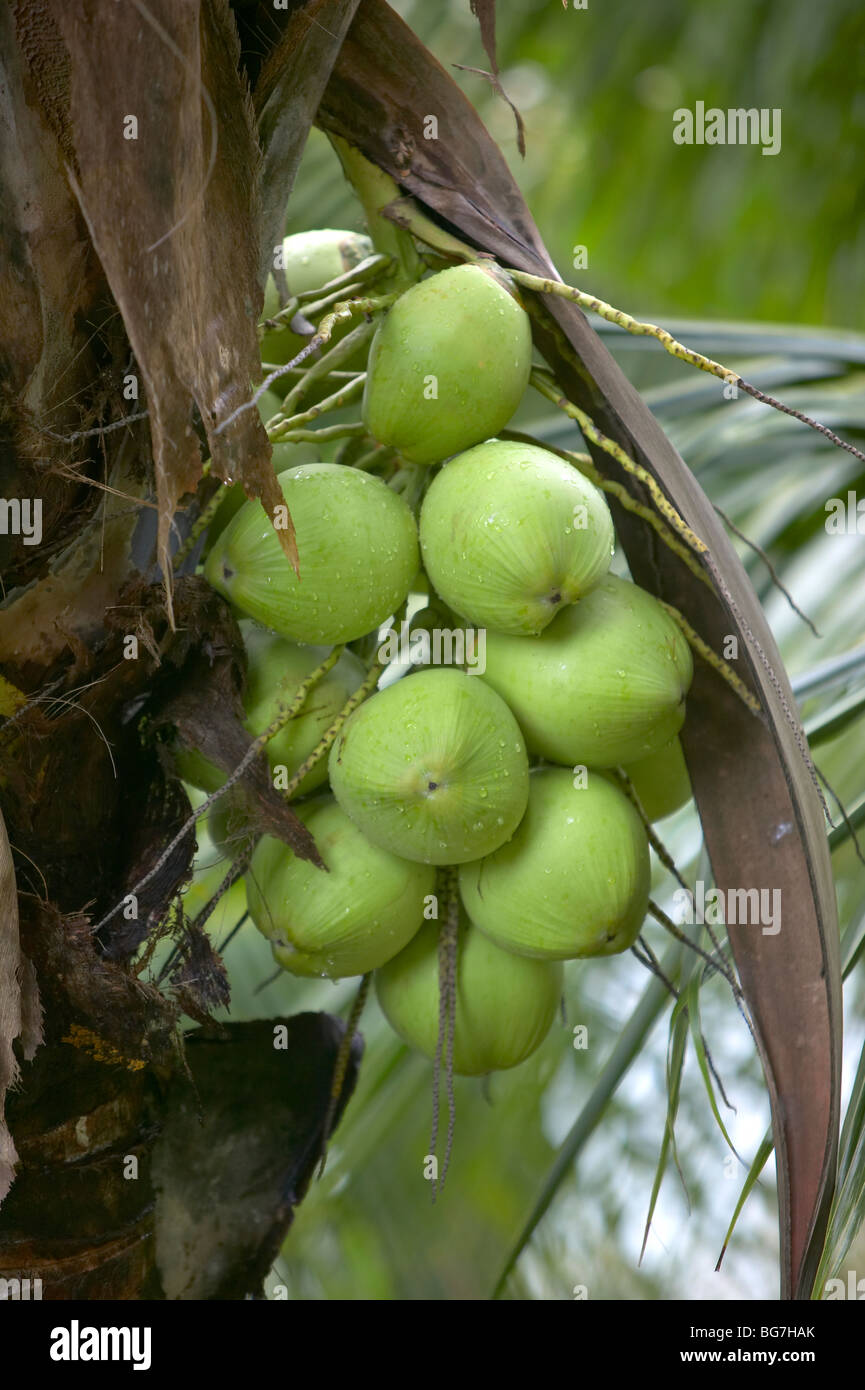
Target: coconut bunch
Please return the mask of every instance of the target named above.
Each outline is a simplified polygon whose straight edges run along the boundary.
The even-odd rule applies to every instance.
[[[280,840],[256,836],[232,790],[217,805],[210,827],[229,852],[244,857],[249,913],[282,967],[295,975],[374,975],[382,1011],[400,1037],[432,1058],[441,1042],[442,922],[451,923],[450,992],[454,1070],[473,1075],[515,1066],[534,1051],[550,1028],[561,993],[562,961],[621,953],[634,945],[647,911],[650,873],[648,824],[680,807],[691,794],[679,739],[693,667],[689,644],[668,610],[647,592],[611,571],[616,535],[603,491],[567,458],[515,437],[501,437],[524,395],[532,368],[531,325],[514,286],[497,268],[484,262],[439,271],[388,298],[366,355],[360,427],[368,454],[330,462],[321,456],[274,463],[296,533],[299,573],[288,561],[259,502],[234,500],[209,535],[204,574],[238,614],[247,652],[246,728],[259,736],[323,667],[297,712],[266,745],[273,773],[317,843],[326,871],[298,858]],[[379,683],[376,633],[419,602],[428,602],[415,627],[445,622],[465,633],[464,665],[416,667]],[[324,290],[372,250],[346,232],[289,238],[282,250],[289,293]],[[303,339],[294,320],[288,330],[264,326],[263,361],[288,360]],[[223,775],[189,749],[177,761],[181,776],[211,792]],[[280,311],[271,288],[265,319]]]

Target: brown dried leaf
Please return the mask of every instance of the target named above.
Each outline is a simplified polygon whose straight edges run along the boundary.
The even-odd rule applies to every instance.
[[[93,517],[76,531],[73,543],[12,603],[0,608],[0,660],[18,669],[26,668],[30,677],[51,668],[81,641],[96,641],[103,635],[105,610],[111,608],[134,567],[131,557],[133,539],[138,521],[135,499],[145,489],[135,474],[134,436],[121,440],[108,481],[121,495],[103,493]]]
[[[63,915],[52,905],[21,894],[22,929],[45,996],[46,1010],[54,1034],[65,1028],[66,1039],[94,1058],[137,1071],[149,1063],[162,1065],[176,1060],[174,1031],[178,1010],[156,988],[128,973],[123,965],[105,959],[94,942],[91,917],[83,913]]]
[[[197,750],[229,776],[241,763],[253,740],[243,726],[234,666],[231,657],[214,652],[213,661],[197,660],[185,667],[182,689],[162,706],[154,719],[154,726],[173,724],[181,747]],[[240,781],[247,811],[259,830],[282,840],[300,857],[322,866],[322,861],[309,830],[274,788],[267,760],[262,752],[253,762]]]
[[[308,133],[341,43],[360,0],[309,0],[293,11],[280,38],[262,68],[253,92],[262,157],[258,180],[261,210],[259,274],[262,284],[274,269],[274,250],[281,243],[286,208]],[[276,275],[284,279],[284,271],[277,270]]]
[[[0,457],[4,497],[41,500],[43,541],[38,545],[25,544],[22,537],[0,534],[0,561],[5,596],[42,574],[47,560],[65,546],[85,513],[96,504],[97,494],[69,484],[59,471],[81,456],[62,437],[76,430],[91,411],[95,383],[98,390],[105,364],[106,299],[104,277],[64,170],[71,153],[57,137],[68,98],[62,41],[43,0],[19,0],[0,7],[0,411],[3,423]]]
[[[35,970],[31,961],[22,952],[20,975],[21,1009],[21,1022],[20,1043],[22,1055],[25,1061],[30,1061],[44,1041],[44,1015]]]
[[[165,918],[167,908],[189,875],[196,845],[194,828],[190,828],[158,870],[135,895],[135,914],[117,913],[99,934],[100,944],[108,960],[128,960]],[[191,815],[191,806],[181,784],[172,778],[166,778],[161,769],[155,769],[147,779],[147,798],[144,804],[135,803],[135,813],[127,832],[129,850],[124,879],[118,895],[125,898],[161,858],[164,850]]]
[[[178,945],[179,962],[170,972],[170,987],[183,1011],[200,1024],[208,1023],[213,1010],[227,1006],[230,1000],[230,988],[224,963],[214,948],[206,931],[191,924],[186,927]]]
[[[76,166],[70,177],[128,333],[146,389],[160,517],[158,551],[163,574],[170,583],[169,538],[173,514],[180,497],[194,490],[201,475],[200,450],[192,419],[193,401],[199,407],[217,477],[241,481],[250,493],[260,496],[270,517],[284,503],[270,460],[271,451],[256,410],[242,411],[221,434],[220,425],[249,398],[249,385],[260,374],[255,325],[263,298],[258,279],[257,217],[254,199],[257,155],[250,104],[238,72],[238,40],[226,0],[135,0],[123,6],[104,0],[87,7],[52,0],[52,8],[69,54],[71,122]],[[291,528],[277,529],[285,552],[296,566],[294,535]]]
[[[524,122],[518,109],[503,89],[500,79],[496,50],[496,0],[470,0],[472,13],[479,21],[482,42],[490,62],[491,71],[487,72],[479,68],[457,64],[453,66],[478,74],[488,80],[498,95],[508,103],[514,115],[517,128],[517,143],[520,154],[524,159],[526,152]]]

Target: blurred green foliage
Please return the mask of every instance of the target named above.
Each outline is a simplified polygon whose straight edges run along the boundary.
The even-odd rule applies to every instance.
[[[526,161],[517,154],[514,118],[481,77],[453,69],[452,63],[488,66],[468,0],[397,0],[395,7],[477,106],[510,163],[563,279],[570,279],[574,246],[586,246],[589,265],[576,276],[579,284],[637,314],[680,314],[862,327],[865,302],[865,6],[855,0],[590,0],[584,11],[555,0],[510,0],[497,6],[498,57],[504,86],[523,114],[527,133]],[[782,146],[777,156],[764,156],[758,146],[674,145],[672,112],[700,101],[721,108],[781,108]],[[318,174],[295,194],[289,231],[310,225],[308,215],[341,225],[349,209],[324,138],[314,132],[309,163]]]

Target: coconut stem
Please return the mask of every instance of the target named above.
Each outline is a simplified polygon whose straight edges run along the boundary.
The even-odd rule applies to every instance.
[[[366,427],[360,422],[352,422],[343,424],[330,426],[320,429],[312,429],[301,427],[279,436],[278,442],[318,442],[340,438],[359,437],[368,437]]]
[[[393,464],[396,458],[396,451],[390,446],[376,444],[373,448],[357,457],[348,461],[348,465],[360,471],[370,471],[389,464]]]
[[[459,913],[459,896],[457,871],[451,866],[441,868],[439,876],[440,886],[439,901],[444,907],[444,916],[438,940],[439,1026],[433,1067],[432,1118],[430,1154],[435,1156],[438,1139],[439,1118],[440,1072],[444,1051],[448,1122],[446,1145],[440,1183],[434,1178],[432,1182],[432,1201],[443,1189],[451,1157],[455,1125],[455,1104],[453,1084],[453,1061],[456,1003],[457,948]]]
[[[323,292],[345,291],[346,287],[353,286],[357,283],[370,284],[379,279],[393,264],[393,257],[386,253],[373,252],[361,262],[329,281],[323,286],[301,292],[296,296],[299,305],[303,306],[305,313]]]
[[[649,899],[649,912],[676,940],[700,956],[712,969],[719,972],[731,988],[737,1003],[750,1028],[751,1024],[744,1012],[743,1003],[744,997],[730,967],[724,959],[719,948],[713,956],[678,927],[672,920],[655,902]]]
[[[357,1033],[360,1020],[367,999],[373,972],[368,972],[363,976],[352,1006],[340,1044],[335,1062],[328,1104],[322,1129],[322,1147],[318,1178],[322,1177],[325,1170],[327,1155],[327,1147],[336,1113],[342,1094],[354,1039]]]
[[[641,819],[650,844],[662,864],[672,875],[686,892],[690,890],[678,869],[673,858],[651,824],[633,785],[632,781],[624,769],[620,767],[616,769],[616,774],[625,792]],[[713,948],[720,957],[722,954],[722,947],[709,922],[705,924]],[[641,944],[647,953],[651,954],[648,944],[641,940]]]
[[[393,201],[387,204],[388,221],[412,233],[413,237],[440,254],[449,265],[455,260],[474,263],[489,261],[487,253],[480,252],[441,228],[423,212],[421,206],[410,197],[402,196],[399,189],[393,184]]]
[[[535,367],[531,372],[530,383],[542,395],[578,424],[583,435],[615,459],[625,471],[632,475],[647,488],[657,509],[672,527],[696,554],[705,555],[708,551],[706,544],[696,536],[670,502],[652,475],[641,465],[635,462],[620,445],[602,433],[586,413],[563,395],[554,380],[544,371]]]
[[[343,644],[334,647],[325,659],[300,684],[287,704],[279,704],[277,713],[267,728],[256,740],[262,747],[268,742],[289,722],[299,714],[310,692],[337,663],[344,650]]]
[[[620,767],[615,770],[622,787],[641,819],[650,844],[654,850],[663,866],[674,876],[681,887],[687,891],[688,887],[676,866],[675,862],[664,844],[653,827],[641,803],[630,778],[624,768]]]
[[[519,284],[540,294],[551,294],[568,300],[637,336],[652,336],[675,358],[714,376],[736,390],[741,390],[755,399],[794,418],[820,433],[832,443],[865,463],[864,453],[813,418],[762,392],[739,376],[737,372],[689,348],[677,340],[666,330],[654,324],[637,320],[625,312],[595,297],[563,283],[509,268],[508,274]]]
[[[555,454],[573,465],[599,489],[615,497],[623,509],[639,517],[655,530],[664,544],[675,553],[696,577],[709,588],[713,588],[711,578],[695,558],[691,550],[679,540],[664,520],[651,508],[637,501],[622,484],[606,477],[598,468],[590,454],[563,449],[524,432],[508,430],[502,430],[499,437],[528,443]]]
[[[631,952],[640,963],[660,980],[674,999],[678,1000],[679,992],[663,970],[661,964],[644,936],[640,935],[638,939],[639,945],[631,946]]]
[[[291,320],[297,312],[299,307],[299,296],[293,296],[287,300],[286,304],[272,317],[261,321],[257,327],[259,339],[273,331],[287,329]]]
[[[371,315],[392,305],[398,296],[395,291],[375,296],[362,296],[337,302],[328,314],[324,315],[315,334],[310,339],[307,347],[314,350],[330,340],[333,332],[339,323],[349,320],[357,314]]]
[[[315,420],[327,412],[340,409],[361,394],[366,380],[366,373],[361,373],[348,383],[340,385],[336,391],[319,402],[298,414],[282,419],[277,418],[278,422],[269,432],[269,438],[275,443],[291,437],[293,430]],[[309,381],[297,384],[308,385]]]
[[[447,917],[444,929],[444,949],[447,973],[447,1023],[448,1029],[445,1070],[448,1111],[448,1125],[445,1152],[442,1168],[440,1191],[443,1189],[451,1158],[455,1127],[454,1062],[455,1029],[456,1013],[458,929],[459,911],[458,881],[456,870],[449,870],[450,892]]]
[[[329,374],[335,381],[343,382],[349,382],[359,375],[359,371],[333,369]],[[300,378],[309,369],[302,367],[293,367],[289,369],[288,375],[294,378]],[[263,363],[264,370],[273,370],[279,364],[273,363],[269,364]],[[269,421],[265,421],[266,428]],[[271,419],[277,418],[275,414]]]
[[[590,455],[562,451],[599,489],[615,497],[624,509],[638,516],[654,529],[666,546],[675,553],[696,577],[709,588],[713,588],[711,578],[700,565],[689,548],[679,540],[660,515],[634,498],[621,483],[605,477],[595,465]]]
[[[728,528],[746,545],[761,558],[769,572],[773,584],[784,597],[792,611],[808,626],[815,637],[819,639],[821,635],[812,620],[798,607],[789,591],[782,582],[767,552],[735,525],[731,519],[717,504],[713,503],[714,510]]]
[[[356,313],[373,314],[391,305],[399,295],[395,292],[377,296],[366,296],[338,302],[321,321],[318,328],[294,358],[270,372],[259,385],[251,401],[237,408],[216,430],[217,434],[223,432],[234,419],[246,410],[257,404],[259,397],[276,381],[298,366],[331,339],[332,334],[338,323],[350,320]]]
[[[372,665],[364,681],[348,700],[334,721],[305,760],[292,776],[283,792],[284,798],[289,800],[301,782],[329,750],[348,718],[359,705],[375,690],[383,668],[383,664],[376,655],[373,659]]]
[[[328,137],[340,160],[345,177],[352,185],[363,207],[367,220],[369,234],[377,251],[393,255],[395,263],[391,281],[404,290],[421,277],[424,267],[410,233],[383,215],[383,209],[401,198],[400,189],[390,175],[373,163],[357,148],[338,135],[328,132]]]
[[[357,349],[365,344],[374,331],[372,323],[365,321],[356,326],[308,369],[288,393],[283,405],[283,412],[290,414],[312,384],[329,374],[331,370],[351,358]]]
[[[316,292],[319,297],[303,305],[303,314],[309,321],[322,314],[324,310],[356,296],[363,287],[356,279],[340,288],[330,290],[327,285]]]
[[[759,715],[762,709],[761,704],[727,662],[712,649],[687,621],[678,609],[661,600],[657,600],[680,628],[692,649],[718,673],[751,711]]]
[[[389,486],[401,495],[416,518],[425,492],[429,484],[430,478],[430,469],[425,465],[404,463],[402,467],[390,481]]]

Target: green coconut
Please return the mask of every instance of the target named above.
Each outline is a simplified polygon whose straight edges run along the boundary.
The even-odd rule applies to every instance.
[[[320,229],[291,235],[283,240],[280,257],[285,276],[289,297],[318,289],[352,269],[374,252],[373,244],[367,236],[353,231],[330,229]],[[295,357],[309,340],[309,336],[295,333],[288,328],[265,333],[260,344],[262,361],[282,365]],[[262,321],[272,318],[281,308],[280,294],[272,272],[266,283]],[[340,340],[358,321],[336,326],[330,345]]]
[[[477,678],[452,668],[434,668],[410,675],[375,694],[351,715],[332,746],[329,762],[330,783],[337,800],[372,841],[404,857],[434,864],[456,864],[492,851],[512,834],[524,813],[528,792],[528,763],[524,741],[509,707]]]
[[[470,924],[462,922],[458,933],[453,1063],[456,1074],[477,1076],[518,1066],[537,1049],[546,1036],[555,1017],[562,992],[562,968],[558,963],[526,959],[501,950]],[[439,1026],[438,924],[424,924],[411,943],[375,974],[377,999],[390,1025],[403,1040],[429,1058],[435,1058]]]
[[[255,828],[251,825],[242,800],[234,786],[222,796],[211,808],[207,814],[207,826],[212,842],[221,854],[230,860],[241,858],[250,847],[255,837]]]
[[[240,624],[248,657],[247,680],[244,696],[244,705],[247,715],[244,727],[257,736],[275,720],[280,708],[290,704],[298,688],[324,660],[329,652],[326,647],[295,644],[251,622],[245,621]],[[313,751],[351,696],[366,679],[366,668],[352,652],[344,650],[336,663],[309,693],[299,714],[287,723],[267,744],[267,754],[271,769],[283,765],[290,778]],[[327,761],[323,758],[299,784],[296,795],[305,796],[327,781]]]
[[[561,768],[544,768],[532,772],[527,813],[513,838],[490,856],[460,868],[460,892],[469,917],[498,947],[546,961],[616,954],[628,949],[636,940],[647,911],[650,877],[650,858],[646,830],[628,798],[607,776],[592,771],[580,778]]]
[[[580,599],[602,579],[609,568],[615,541],[612,519],[603,494],[573,466],[545,449],[523,443],[490,440],[450,460],[433,480],[424,501],[419,525],[423,558],[428,577],[443,601],[472,623],[505,633],[525,635],[542,632],[561,608]]]
[[[210,794],[218,790],[226,779],[226,774],[197,749],[189,748],[181,748],[179,744],[174,744],[171,750],[172,758],[177,775],[186,783],[200,791]]]
[[[229,523],[249,499],[242,483],[234,483],[226,487],[223,498],[207,529],[207,538],[204,551],[205,558]],[[319,456],[316,447],[309,443],[298,443],[294,444],[276,443],[272,445],[272,459],[275,473],[303,464],[318,462]]]
[[[382,444],[395,447],[409,462],[428,464],[445,458],[496,434],[514,414],[529,381],[532,346],[529,316],[492,268],[471,264],[445,270],[411,287],[395,303],[377,329],[370,352],[362,415],[370,434]]]
[[[255,851],[246,877],[248,909],[257,928],[270,940],[276,960],[288,972],[303,976],[326,975],[336,978],[362,974],[380,967],[406,946],[420,926],[434,888],[434,870],[427,865],[406,861],[370,843],[330,796],[325,797],[300,805],[298,814],[313,836],[327,871],[297,857],[283,842],[264,835]]]
[[[680,739],[676,737],[654,753],[623,768],[649,821],[654,822],[672,814],[686,804],[692,797],[690,778]]]
[[[225,487],[221,502],[208,527],[203,553],[204,558],[224,529],[248,499],[247,494],[242,484],[238,482]],[[296,465],[319,461],[319,454],[315,445],[310,443],[285,443],[277,442],[272,445],[272,460],[274,471],[278,473]],[[264,424],[280,411],[283,397],[277,390],[267,389],[258,400],[258,408],[261,419]]]
[[[506,700],[518,719],[530,751],[550,761],[571,766],[613,767],[633,763],[659,750],[679,732],[685,717],[685,698],[692,679],[693,665],[689,646],[680,629],[654,597],[630,582],[609,574],[580,601],[564,609],[538,637],[523,637],[487,632],[483,679]]]
[[[348,642],[373,630],[403,602],[419,566],[416,526],[409,507],[383,481],[362,471],[335,464],[318,463],[293,467],[277,477],[296,531],[300,576],[296,575],[263,508],[257,500],[245,503],[211,549],[204,572],[208,582],[240,611],[295,641],[330,644]]]

